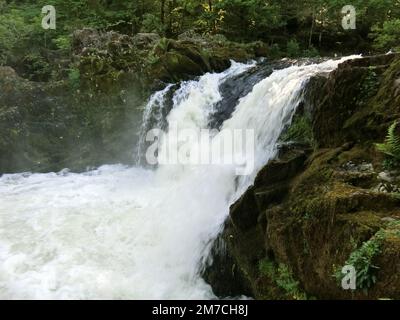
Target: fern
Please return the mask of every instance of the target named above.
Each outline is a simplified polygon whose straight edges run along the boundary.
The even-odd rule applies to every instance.
[[[400,122],[396,121],[389,127],[387,137],[385,143],[376,145],[378,150],[383,153],[397,160],[400,160],[400,136],[396,135],[396,130],[399,123]]]

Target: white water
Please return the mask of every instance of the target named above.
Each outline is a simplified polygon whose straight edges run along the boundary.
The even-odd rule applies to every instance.
[[[162,90],[157,92],[151,96],[148,102],[144,111],[143,116],[142,123],[139,135],[139,140],[136,152],[137,164],[140,165],[142,154],[144,153],[146,132],[151,129],[156,128],[160,128],[161,130],[163,119],[163,113],[165,106],[165,100],[168,93],[173,85],[169,84]],[[154,117],[155,122],[153,125],[152,121]]]
[[[95,171],[83,174],[62,173],[5,175],[0,178],[0,298],[13,299],[205,299],[214,297],[211,288],[199,277],[199,267],[209,251],[211,240],[215,238],[228,214],[230,204],[251,184],[256,172],[276,153],[276,143],[284,125],[289,123],[299,101],[304,83],[314,74],[334,70],[340,61],[330,61],[321,64],[290,68],[274,72],[271,76],[257,84],[249,95],[240,101],[231,119],[225,121],[223,128],[254,128],[257,135],[255,173],[238,181],[233,167],[223,166],[200,166],[160,167],[155,171],[119,166],[105,166]],[[187,82],[176,95],[174,108],[167,120],[177,122],[181,128],[207,127],[207,116],[221,98],[217,86],[228,77],[246,70],[249,66],[234,64],[230,70],[220,75],[210,74],[204,76],[197,82]]]

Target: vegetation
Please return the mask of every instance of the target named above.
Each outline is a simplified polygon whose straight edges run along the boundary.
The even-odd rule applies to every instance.
[[[299,300],[306,300],[307,298],[306,294],[299,289],[299,282],[294,279],[292,271],[284,264],[280,264],[277,266],[272,262],[268,260],[264,259],[259,262],[259,269],[261,274],[270,278],[280,288],[292,299]]]
[[[288,142],[292,141],[309,144],[311,147],[316,147],[315,139],[314,138],[312,128],[311,119],[305,115],[300,116],[296,115],[291,125],[282,137],[283,141]]]
[[[347,51],[384,51],[397,49],[400,37],[400,2],[396,0],[361,0],[351,1],[357,10],[357,30],[343,30],[341,23],[343,6],[349,3],[344,0],[311,0],[303,1],[273,0],[169,0],[112,1],[106,0],[53,0],[51,4],[57,9],[57,30],[42,30],[41,25],[41,8],[49,2],[45,0],[32,1],[28,0],[14,1],[0,0],[0,65],[10,65],[23,75],[33,80],[43,81],[66,74],[70,66],[66,66],[59,73],[54,65],[64,58],[70,56],[71,34],[74,30],[90,27],[108,31],[112,30],[123,34],[132,35],[142,32],[156,32],[162,37],[175,38],[184,33],[207,35],[222,34],[229,40],[241,42],[262,41],[269,45],[271,57],[290,56],[318,56],[320,52],[327,53]],[[54,60],[54,54],[59,58]]]
[[[384,143],[376,145],[378,150],[383,153],[387,156],[385,163],[387,167],[397,167],[400,163],[400,136],[397,131],[399,123],[400,122],[396,121],[389,127],[386,140]]]
[[[357,248],[351,253],[349,258],[344,265],[354,266],[357,273],[357,290],[363,290],[365,293],[374,286],[377,281],[377,272],[381,268],[374,264],[374,261],[382,251],[383,241],[389,237],[399,237],[400,233],[399,229],[400,223],[399,221],[395,221],[389,223],[383,228],[378,231],[371,239],[363,243],[361,247]],[[335,273],[336,279],[341,282],[343,275],[339,269]]]
[[[385,21],[382,26],[379,25],[373,26],[371,36],[374,40],[374,47],[379,50],[393,50],[397,51],[400,50],[400,19],[393,19],[395,20]]]
[[[366,293],[377,281],[376,272],[380,268],[372,263],[378,254],[379,255],[381,251],[382,241],[384,240],[385,234],[383,230],[380,230],[377,234],[368,241],[362,244],[362,246],[351,253],[349,258],[344,265],[352,266],[355,268],[357,277],[356,280],[356,284],[357,290],[364,290]],[[335,276],[338,281],[341,282],[344,276],[341,272],[341,268],[335,272]]]

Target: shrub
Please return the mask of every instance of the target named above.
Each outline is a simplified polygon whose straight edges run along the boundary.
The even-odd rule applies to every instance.
[[[374,39],[374,47],[379,50],[384,50],[395,49],[400,50],[400,19],[393,20],[384,22],[382,27],[377,25],[372,28],[372,32],[370,36]]]
[[[282,55],[283,55],[279,45],[275,43],[271,46],[269,51],[269,55],[272,59],[276,59],[282,57]]]
[[[156,16],[152,14],[145,14],[143,17],[142,27],[141,28],[141,32],[146,32],[162,34],[164,33],[164,29],[159,17]]]
[[[53,43],[55,44],[58,49],[63,50],[70,50],[71,46],[71,38],[70,36],[62,35],[64,36],[60,36],[55,39],[53,39]]]
[[[303,53],[304,57],[310,57],[310,58],[314,57],[318,57],[320,56],[319,52],[315,47],[311,46],[309,47],[311,48],[305,49]]]
[[[79,69],[74,68],[70,68],[72,69],[69,69],[68,77],[70,86],[74,89],[78,89],[80,86],[80,73]]]
[[[299,43],[294,38],[287,43],[287,55],[292,58],[297,57],[301,55],[301,51]]]

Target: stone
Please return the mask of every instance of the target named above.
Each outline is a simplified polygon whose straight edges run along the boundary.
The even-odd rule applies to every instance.
[[[390,174],[389,172],[381,172],[380,174],[379,172],[378,179],[385,182],[389,182],[390,183],[394,181],[394,179]]]
[[[151,47],[161,39],[161,38],[158,34],[154,33],[138,33],[133,37],[132,41],[135,46],[139,49],[147,49]]]
[[[389,222],[393,222],[397,221],[397,220],[391,217],[386,217],[382,218],[382,221]]]
[[[259,213],[256,200],[254,194],[254,188],[250,188],[235,204],[231,206],[230,211],[230,216],[235,227],[240,230],[245,231],[257,225],[258,217],[259,217]]]

